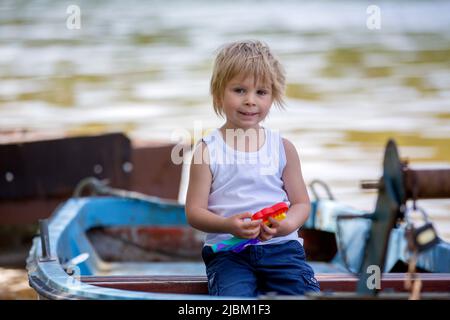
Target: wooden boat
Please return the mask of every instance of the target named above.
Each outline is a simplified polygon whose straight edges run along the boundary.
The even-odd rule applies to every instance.
[[[178,203],[113,189],[106,190],[97,184],[98,189],[115,196],[75,197],[70,199],[57,209],[47,225],[42,223],[41,236],[34,239],[27,263],[30,284],[43,299],[170,299],[183,300],[216,298],[207,295],[207,282],[203,263],[200,259],[202,234],[194,230],[187,225],[183,206]],[[406,273],[408,260],[407,242],[405,238],[405,224],[393,226],[397,220],[383,218],[383,214],[390,218],[398,213],[398,208],[389,202],[389,195],[381,190],[374,215],[367,219],[368,214],[348,207],[332,199],[316,199],[312,205],[312,214],[300,234],[305,240],[306,252],[313,239],[337,239],[337,251],[333,256],[328,253],[318,261],[309,260],[321,285],[322,293],[318,295],[307,295],[310,299],[339,298],[407,298],[411,295],[405,288],[405,282],[411,274]],[[421,280],[421,298],[450,299],[450,243],[441,240],[430,249],[420,254],[416,264],[418,273],[411,275]],[[361,287],[370,275],[360,271],[372,265],[381,266],[381,287],[366,289]],[[387,183],[384,179],[396,180],[386,172],[380,181]],[[416,192],[416,198],[427,196],[425,192]],[[438,187],[433,193],[440,196]],[[387,201],[387,209],[381,205]],[[342,222],[339,217],[347,220]]]
[[[40,237],[35,239],[28,260],[29,282],[42,298],[53,299],[207,299],[207,285],[204,267],[199,255],[201,240],[193,229],[187,226],[183,206],[163,201],[148,201],[115,197],[89,197],[71,199],[56,211],[49,224],[48,243],[48,256],[42,256],[42,245]],[[154,241],[159,238],[160,246],[153,249],[161,256],[173,255],[174,259],[162,259],[156,255],[152,261],[138,261],[118,262],[104,261],[95,248],[100,245],[90,242],[89,231],[99,227],[109,228],[129,226],[130,232],[139,233],[139,228],[149,234],[156,235]],[[432,273],[420,273],[423,292],[450,292],[450,244],[442,242],[431,251],[419,258],[418,265],[419,269]],[[342,263],[336,257],[328,262],[311,262],[323,291],[355,291],[358,278],[347,271]],[[388,273],[400,265],[406,263],[401,248],[405,246],[402,229],[396,229],[391,237],[393,246],[389,250],[389,261],[382,279],[382,290],[404,291],[405,273]],[[157,234],[165,234],[173,244],[168,248],[162,245],[167,243]],[[118,254],[127,254],[123,250]]]

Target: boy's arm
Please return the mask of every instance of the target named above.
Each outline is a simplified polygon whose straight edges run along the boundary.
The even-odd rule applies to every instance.
[[[194,151],[190,169],[190,174],[185,207],[188,223],[193,227],[202,231],[210,233],[229,233],[242,238],[255,238],[259,233],[259,227],[260,220],[256,221],[246,221],[243,219],[251,217],[252,213],[242,213],[229,218],[224,218],[208,210],[208,198],[210,191],[212,180],[212,175],[209,166],[209,154],[205,143],[201,142]]]
[[[287,162],[282,175],[282,179],[284,183],[284,187],[286,191],[291,205],[286,215],[286,219],[280,222],[275,236],[284,236],[296,230],[304,224],[308,218],[310,211],[310,201],[305,183],[302,176],[301,166],[299,157],[295,147],[291,142],[283,138],[283,143],[286,155],[286,162]]]

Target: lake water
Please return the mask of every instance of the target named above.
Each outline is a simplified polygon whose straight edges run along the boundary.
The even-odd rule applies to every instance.
[[[450,1],[377,1],[381,14],[381,29],[371,30],[366,26],[368,1],[175,1],[54,1],[1,1],[0,6],[0,137],[17,130],[26,130],[44,133],[64,132],[71,135],[122,130],[135,139],[171,139],[178,129],[194,131],[194,121],[200,121],[205,130],[220,126],[222,122],[213,112],[208,87],[215,49],[223,43],[239,39],[259,39],[268,43],[281,59],[287,72],[287,110],[273,109],[265,125],[278,130],[295,144],[299,152],[306,183],[317,178],[328,182],[337,199],[363,209],[374,209],[376,193],[359,190],[359,182],[363,179],[377,179],[382,173],[382,161],[385,144],[390,137],[396,139],[402,157],[410,159],[412,167],[450,167],[450,161],[450,7]],[[428,200],[419,202],[431,215],[441,236],[450,241],[450,200]],[[68,29],[66,8],[72,4],[78,5],[81,13],[80,29]]]

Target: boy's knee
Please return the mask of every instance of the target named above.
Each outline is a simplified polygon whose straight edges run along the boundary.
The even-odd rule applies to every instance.
[[[242,297],[253,297],[257,295],[257,280],[255,275],[251,269],[242,261],[234,261],[234,259],[230,257],[231,254],[211,254],[207,249],[204,253],[204,258],[206,266],[206,270],[208,279],[208,290],[210,295],[219,296]]]
[[[209,295],[215,296],[230,297],[256,297],[258,292],[256,282],[252,279],[243,279],[235,276],[232,280],[228,277],[224,277],[222,274],[214,273],[208,279],[208,285]]]

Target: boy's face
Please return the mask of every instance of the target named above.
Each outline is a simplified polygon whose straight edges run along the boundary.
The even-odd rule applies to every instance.
[[[253,77],[236,76],[228,82],[225,88],[222,103],[223,111],[226,117],[226,128],[232,128],[234,129],[241,128],[245,130],[249,128],[258,128],[261,121],[265,119],[270,109],[273,102],[272,89],[270,85],[264,84],[258,82],[255,84]]]

